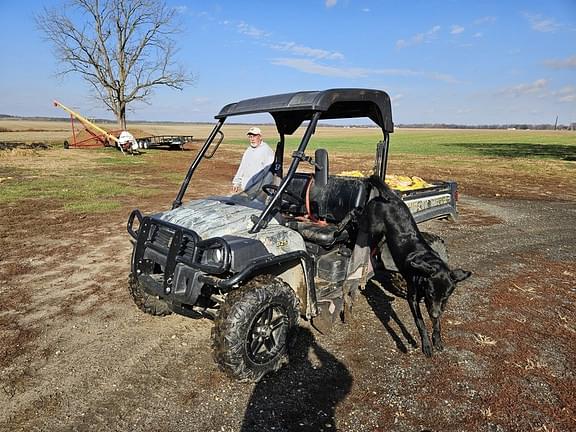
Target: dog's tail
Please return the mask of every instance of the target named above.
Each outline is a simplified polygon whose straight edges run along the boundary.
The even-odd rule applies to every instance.
[[[369,184],[376,188],[378,191],[381,197],[385,198],[388,194],[389,193],[389,189],[388,187],[382,179],[378,176],[374,174],[374,175],[370,176],[368,179]]]

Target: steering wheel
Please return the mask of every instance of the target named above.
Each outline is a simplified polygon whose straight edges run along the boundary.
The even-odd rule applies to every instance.
[[[291,204],[299,206],[304,204],[304,200],[292,192],[284,189],[281,199],[289,204]],[[277,191],[279,187],[273,184],[267,184],[262,187],[262,191],[270,197],[274,195]]]

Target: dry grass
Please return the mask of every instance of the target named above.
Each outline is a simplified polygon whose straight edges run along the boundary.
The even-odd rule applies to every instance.
[[[19,141],[26,142],[39,141],[56,142],[68,139],[71,134],[71,126],[69,120],[54,121],[0,119],[0,141],[13,142]],[[140,129],[154,135],[192,135],[197,138],[203,138],[207,137],[215,124],[179,123],[129,123],[128,129]],[[381,134],[377,128],[355,128],[321,127],[317,129],[316,136],[325,138],[342,137],[373,137],[376,143],[380,138]],[[227,139],[234,140],[245,139],[248,126],[243,124],[225,124],[223,130]],[[273,143],[277,138],[277,131],[275,125],[260,125],[264,138]],[[96,124],[107,130],[117,129],[116,125],[111,123]],[[295,134],[301,136],[305,129],[301,128]],[[77,127],[81,127],[80,123],[76,122]]]
[[[246,411],[274,415],[298,425],[299,412],[289,410],[295,384],[299,383],[298,395],[312,394],[297,409],[331,412],[340,431],[378,430],[419,431],[427,428],[437,430],[539,430],[547,432],[569,430],[574,418],[574,342],[573,261],[557,263],[529,254],[514,258],[519,268],[510,273],[508,233],[523,232],[522,239],[542,229],[530,212],[525,223],[496,228],[505,222],[471,205],[458,224],[441,224],[449,234],[451,255],[469,264],[476,275],[453,298],[445,324],[446,351],[427,360],[417,349],[402,353],[383,324],[393,310],[412,334],[416,334],[407,302],[399,300],[374,311],[363,299],[355,310],[356,319],[329,335],[317,335],[314,343],[327,351],[322,367],[304,361],[256,388],[230,383],[219,375],[210,359],[209,324],[176,316],[160,321],[141,315],[130,303],[125,284],[131,252],[124,224],[131,208],[139,207],[146,213],[169,205],[195,152],[151,151],[136,157],[125,157],[111,149],[90,151],[56,149],[15,154],[0,161],[0,196],[30,196],[33,187],[37,187],[37,196],[0,205],[2,240],[0,281],[11,288],[0,292],[5,312],[3,318],[8,338],[0,334],[9,369],[0,378],[0,418],[12,421],[7,430],[110,429],[149,430],[152,423],[140,424],[143,412],[155,412],[151,421],[170,430],[238,430]],[[537,181],[512,181],[517,167],[502,162],[502,175],[491,166],[496,161],[475,160],[460,168],[447,156],[441,169],[430,169],[438,158],[401,156],[391,161],[391,168],[431,178],[454,178],[483,193],[506,193],[512,184],[532,198],[548,185],[559,190],[555,169],[538,173]],[[197,173],[191,197],[226,193],[240,157],[242,146],[224,148]],[[371,168],[373,156],[331,152],[331,170]],[[330,392],[342,383],[348,370],[355,378],[349,394],[342,394],[336,412]],[[477,262],[476,232],[488,244],[497,243]],[[159,188],[158,195],[143,197],[123,186],[138,184],[144,190]],[[246,126],[230,125],[226,137],[244,138]],[[371,130],[319,129],[319,134],[367,133]],[[111,187],[101,188],[103,175],[123,187],[113,197]],[[101,214],[95,214],[91,191],[101,191]],[[211,125],[194,125],[193,136],[205,136]],[[186,426],[169,422],[175,418],[190,421]],[[175,124],[155,133],[174,133]],[[558,243],[546,243],[538,247],[555,249]],[[509,201],[500,200],[502,209],[511,209]],[[82,195],[82,207],[76,207],[77,196]],[[573,224],[563,218],[567,233]],[[186,380],[197,383],[192,391]],[[145,131],[150,125],[136,125]],[[264,127],[265,135],[275,132]]]
[[[2,119],[0,122],[0,141],[9,142],[30,142],[39,141],[57,144],[62,142],[71,136],[71,126],[70,121],[46,121],[24,120],[8,120]],[[148,132],[152,135],[195,135],[201,137],[205,137],[213,127],[209,125],[173,124],[147,124],[130,124],[130,129],[140,129]],[[113,130],[117,129],[116,124],[96,124],[107,130]],[[82,129],[81,123],[75,122],[77,129]]]
[[[492,346],[496,345],[497,341],[488,336],[478,333],[474,335],[474,338],[475,342],[481,345]]]

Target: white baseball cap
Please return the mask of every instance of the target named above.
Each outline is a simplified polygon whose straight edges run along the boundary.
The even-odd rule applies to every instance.
[[[261,135],[261,129],[257,127],[252,127],[248,130],[247,135]]]

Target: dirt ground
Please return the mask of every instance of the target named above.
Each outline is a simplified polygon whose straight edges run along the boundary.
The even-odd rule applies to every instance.
[[[211,322],[172,315],[161,319],[143,314],[132,302],[126,290],[131,248],[125,228],[127,214],[136,206],[148,211],[168,208],[178,188],[166,183],[166,192],[142,201],[126,198],[121,210],[99,215],[66,213],[56,201],[27,199],[0,208],[0,431],[504,431],[568,431],[576,429],[576,249],[576,187],[567,188],[562,196],[549,194],[555,181],[574,186],[574,179],[549,177],[545,184],[529,176],[512,189],[505,173],[478,176],[470,167],[429,168],[425,161],[414,161],[409,168],[425,178],[455,178],[462,186],[459,222],[435,221],[421,227],[445,237],[451,265],[473,271],[473,276],[458,287],[443,318],[444,352],[427,359],[413,341],[418,336],[406,302],[383,289],[378,279],[369,284],[361,296],[351,323],[338,325],[330,335],[320,335],[304,322],[289,365],[255,385],[231,381],[217,369],[211,358],[210,339]],[[201,171],[193,195],[226,192],[238,154],[215,161],[219,169]],[[27,154],[1,159],[2,176],[18,176],[18,167],[31,165]],[[38,151],[32,164],[46,165],[59,160],[65,150]],[[335,169],[351,162],[361,169],[367,165],[357,156],[335,155],[330,159]],[[185,151],[178,160],[174,169],[184,170],[191,157]],[[148,182],[167,167],[158,164],[156,173],[141,169]],[[88,150],[79,157],[94,158]],[[392,171],[400,162],[391,162]]]

